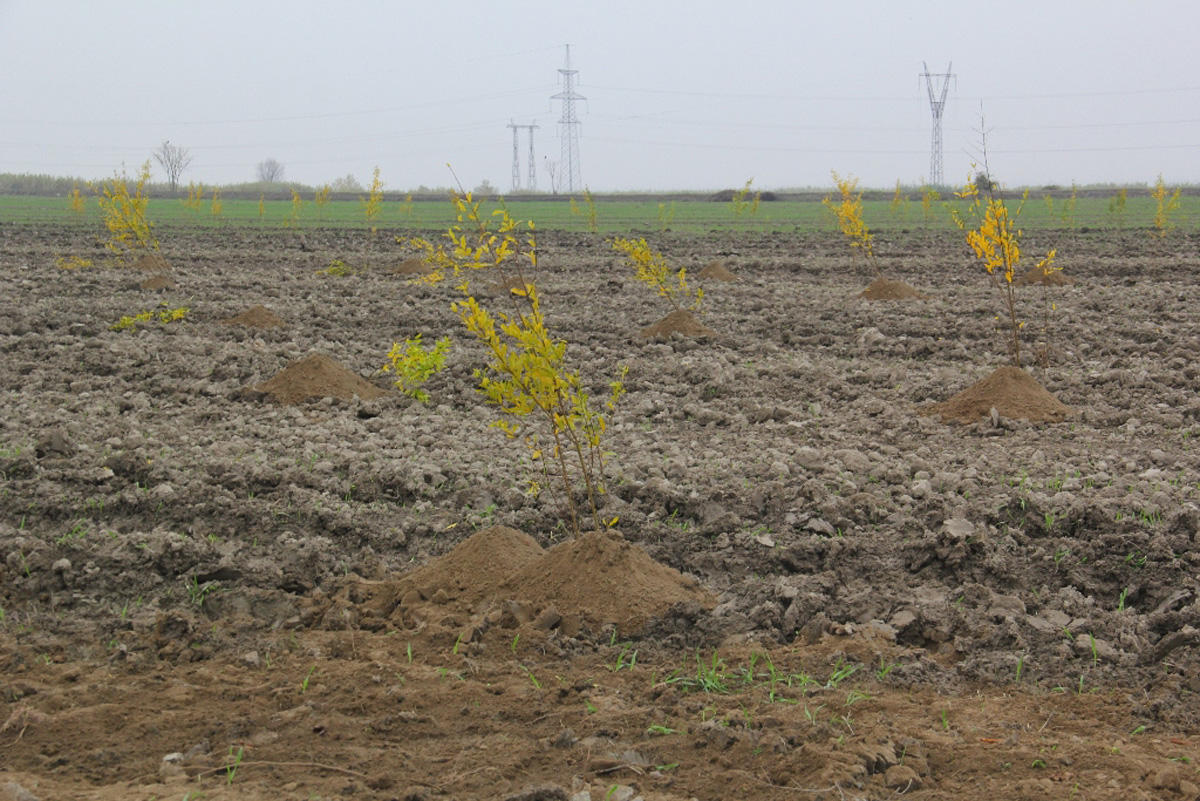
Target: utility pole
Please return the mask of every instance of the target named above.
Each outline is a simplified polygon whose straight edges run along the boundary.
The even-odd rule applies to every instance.
[[[511,192],[515,193],[520,190],[519,144],[518,139],[520,126],[513,123],[510,118],[510,122],[507,126],[513,131],[512,154],[511,185]]]
[[[570,68],[570,44],[566,48],[565,67],[558,70],[563,90],[550,98],[562,100],[562,112],[559,120],[561,153],[560,165],[566,180],[566,188],[569,193],[582,188],[579,152],[579,130],[580,122],[576,115],[575,102],[587,99],[575,91],[574,84],[578,71]]]
[[[948,65],[947,73],[937,74],[929,73],[927,64],[923,62],[924,71],[921,75],[925,80],[931,109],[932,119],[931,153],[930,158],[930,175],[929,179],[931,186],[942,186],[944,182],[943,162],[942,119],[950,81],[954,76],[950,71],[952,64]],[[940,92],[936,96],[933,83],[934,78],[942,79]]]

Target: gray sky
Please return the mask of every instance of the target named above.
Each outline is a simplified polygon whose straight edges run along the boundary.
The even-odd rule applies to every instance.
[[[578,76],[582,181],[595,191],[737,187],[753,176],[757,188],[828,185],[831,168],[876,187],[919,182],[930,174],[930,104],[919,74],[925,60],[932,72],[954,71],[943,123],[946,182],[959,183],[970,169],[983,103],[992,173],[1006,184],[1152,183],[1160,171],[1169,183],[1200,183],[1200,4],[1193,0],[1009,0],[1005,3],[862,0],[852,3],[800,0],[628,0],[335,2],[310,0],[121,0],[0,0],[0,170],[102,178],[124,164],[133,170],[166,138],[191,150],[194,162],[183,178],[212,184],[254,180],[256,164],[269,156],[285,164],[286,178],[317,185],[351,173],[364,183],[378,164],[388,190],[450,184],[449,161],[468,188],[484,179],[509,191],[513,135],[507,123],[534,123],[539,189],[550,188],[545,161],[560,159],[558,80],[568,42]],[[527,139],[521,134],[521,179],[526,180]]]

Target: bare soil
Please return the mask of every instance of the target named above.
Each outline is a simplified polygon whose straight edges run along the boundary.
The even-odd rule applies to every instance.
[[[1029,407],[979,407],[956,423],[926,412],[1004,367],[998,296],[955,234],[903,233],[876,238],[886,274],[918,284],[929,297],[892,302],[857,299],[865,278],[835,235],[721,234],[660,236],[654,244],[690,272],[718,260],[739,280],[705,283],[704,337],[680,329],[641,333],[668,311],[594,235],[543,233],[538,285],[548,321],[600,398],[623,364],[628,392],[610,421],[604,517],[614,528],[569,538],[551,494],[531,495],[529,455],[493,428],[472,373],[485,359],[449,310],[454,288],[413,282],[391,237],[344,231],[263,231],[160,231],[172,284],[150,292],[130,269],[57,270],[59,255],[98,256],[94,232],[0,224],[0,237],[0,745],[0,799],[605,799],[954,799],[983,793],[1006,799],[1194,799],[1200,796],[1200,397],[1200,260],[1193,234],[1159,241],[1144,231],[1033,234],[1057,249],[1075,284],[1022,291],[1027,348],[1052,357],[1024,374],[1071,413],[1040,423]],[[429,381],[427,406],[393,391],[379,370],[392,343],[417,335],[454,339],[446,370]],[[163,304],[191,309],[185,321],[112,332],[113,321]],[[318,274],[335,257],[358,270],[347,277]],[[288,372],[318,353],[316,371]]]

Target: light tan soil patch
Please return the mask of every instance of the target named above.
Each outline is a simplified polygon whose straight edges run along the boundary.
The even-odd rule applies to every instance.
[[[314,398],[331,397],[349,401],[355,396],[365,399],[382,397],[386,392],[352,372],[324,354],[313,354],[291,364],[271,379],[257,386],[255,390],[269,395],[282,404],[297,404]]]
[[[737,275],[730,271],[724,264],[719,261],[715,261],[710,263],[697,274],[701,278],[729,282],[739,280]]]
[[[903,281],[881,277],[876,279],[857,296],[861,298],[874,301],[881,300],[899,300],[924,299],[928,297]]]
[[[433,272],[433,267],[418,256],[404,260],[389,271],[393,274],[398,275],[414,276],[425,275]]]
[[[603,798],[616,793],[661,801],[702,799],[916,798],[940,801],[985,795],[1001,799],[1083,798],[1101,801],[1153,798],[1189,800],[1197,797],[1196,732],[1140,724],[1118,687],[1080,695],[1021,684],[1008,688],[981,687],[962,698],[894,677],[922,663],[920,655],[858,634],[801,645],[723,648],[698,654],[671,652],[648,642],[601,644],[580,654],[555,656],[556,640],[525,626],[519,638],[495,635],[453,648],[395,631],[281,631],[273,638],[189,662],[155,660],[132,648],[109,659],[45,661],[31,647],[0,640],[5,699],[0,799],[106,801],[158,798],[257,801],[297,798],[512,800]],[[697,666],[708,667],[724,688],[708,693],[696,685]],[[237,630],[226,621],[215,622],[213,638],[228,638]],[[833,678],[836,664],[857,669],[845,680]],[[880,665],[900,665],[882,680],[876,675]]]
[[[228,325],[240,325],[255,328],[265,329],[285,326],[285,322],[267,307],[258,304],[237,315],[224,319],[222,323]]]
[[[1028,373],[1020,368],[1005,366],[944,402],[925,407],[920,413],[927,415],[937,414],[946,422],[973,423],[989,415],[994,407],[1001,417],[1028,420],[1032,422],[1060,422],[1073,414],[1073,410],[1060,402]]]
[[[716,332],[699,322],[690,311],[677,309],[656,323],[643,329],[639,334],[643,339],[664,338],[669,338],[674,334],[694,338],[715,336]]]

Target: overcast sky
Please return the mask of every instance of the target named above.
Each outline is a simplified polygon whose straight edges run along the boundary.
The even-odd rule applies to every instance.
[[[351,173],[364,184],[377,164],[388,190],[451,185],[448,161],[468,188],[485,179],[506,192],[511,189],[512,135],[508,122],[533,123],[538,189],[550,189],[548,162],[560,160],[560,75],[568,42],[578,81],[581,181],[595,191],[705,189],[739,186],[751,176],[760,189],[828,185],[830,169],[857,176],[868,187],[920,182],[930,175],[931,109],[921,71],[953,72],[943,119],[945,181],[963,180],[977,151],[982,104],[992,174],[1007,184],[1152,183],[1160,171],[1169,183],[1200,183],[1200,4],[1194,0],[1009,0],[1003,3],[864,0],[852,3],[800,0],[590,0],[345,2],[234,0],[0,0],[0,171],[104,178],[124,163],[133,171],[164,139],[188,148],[194,159],[183,179],[219,184],[254,180],[256,164],[269,157],[284,163],[287,179],[318,185]],[[527,182],[528,139],[521,131],[521,181]]]

